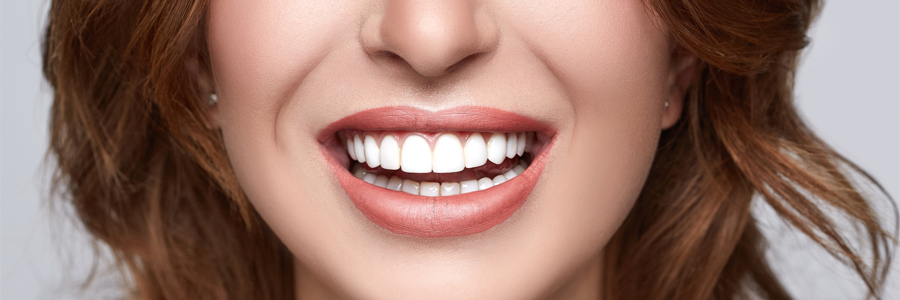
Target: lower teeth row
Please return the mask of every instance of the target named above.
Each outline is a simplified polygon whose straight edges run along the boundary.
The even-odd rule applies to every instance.
[[[528,166],[524,161],[520,161],[520,163],[502,175],[498,175],[493,178],[486,177],[476,180],[475,179],[458,182],[445,182],[441,183],[433,182],[420,182],[409,180],[405,180],[395,176],[389,178],[384,175],[379,175],[367,171],[358,164],[353,172],[354,176],[368,183],[384,188],[396,191],[400,191],[414,195],[431,196],[446,196],[462,194],[478,191],[485,190],[509,180],[523,173]]]

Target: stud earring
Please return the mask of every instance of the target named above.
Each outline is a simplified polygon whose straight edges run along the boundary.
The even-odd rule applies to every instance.
[[[208,104],[211,106],[217,104],[218,99],[216,94],[215,93],[211,93],[209,96],[208,100]]]
[[[669,105],[669,102],[667,101],[665,101],[664,106],[666,109]]]

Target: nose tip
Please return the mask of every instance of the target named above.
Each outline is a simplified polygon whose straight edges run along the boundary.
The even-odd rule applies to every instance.
[[[387,0],[380,14],[367,20],[362,26],[361,39],[365,51],[375,59],[385,53],[390,53],[401,59],[420,75],[426,77],[438,77],[451,72],[455,66],[476,55],[492,51],[498,43],[498,29],[486,13],[475,8],[469,0],[451,0],[447,1],[423,0]]]

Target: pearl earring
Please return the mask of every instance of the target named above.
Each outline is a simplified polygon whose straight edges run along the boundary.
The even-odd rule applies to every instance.
[[[208,103],[210,106],[213,105],[217,104],[218,99],[216,94],[214,93],[209,94]]]
[[[665,101],[664,106],[665,107],[667,108],[669,106],[669,102],[667,101]]]

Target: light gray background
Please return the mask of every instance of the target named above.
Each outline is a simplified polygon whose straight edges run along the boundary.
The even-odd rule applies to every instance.
[[[48,89],[40,74],[39,39],[48,4],[42,0],[2,0],[0,6],[0,36],[3,45],[0,54],[0,166],[0,222],[0,269],[0,299],[98,299],[98,292],[76,295],[77,285],[91,265],[90,248],[83,234],[70,224],[50,217],[49,209],[43,201],[46,192],[46,175],[40,168],[47,144],[48,111],[50,104]],[[820,136],[879,180],[894,198],[900,196],[900,3],[895,0],[841,0],[828,2],[811,35],[813,41],[803,60],[798,75],[797,102],[803,115]],[[807,239],[788,231],[763,207],[758,209],[763,226],[776,249],[769,255],[791,292],[801,299],[860,299],[861,285],[849,271],[813,247]],[[900,286],[895,265],[887,299],[900,299]],[[115,282],[101,280],[99,286],[114,286]]]

